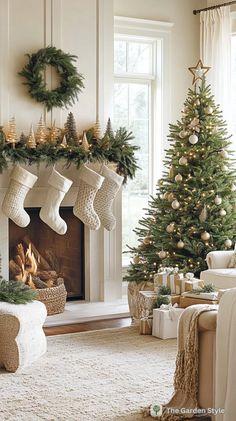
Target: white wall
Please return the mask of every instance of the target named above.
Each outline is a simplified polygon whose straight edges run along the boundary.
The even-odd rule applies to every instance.
[[[168,121],[173,122],[180,117],[180,112],[186,96],[187,90],[191,85],[191,76],[187,69],[190,66],[195,65],[199,57],[199,15],[193,16],[193,9],[197,9],[206,6],[206,0],[125,0],[114,0],[114,14],[117,15],[145,19],[173,22],[174,24],[172,37],[171,60],[171,115]]]
[[[6,125],[10,117],[15,114],[18,132],[29,129],[31,123],[37,124],[42,112],[44,113],[48,124],[55,119],[58,126],[63,125],[69,111],[73,112],[80,126],[81,131],[94,123],[98,114],[101,120],[109,118],[109,113],[105,103],[109,103],[111,94],[112,84],[111,76],[106,75],[106,85],[104,89],[103,75],[100,71],[103,67],[104,59],[108,64],[113,65],[113,58],[111,54],[106,56],[109,46],[112,41],[110,34],[113,30],[113,3],[109,0],[0,0],[0,52],[2,58],[0,72],[0,123]],[[17,74],[28,61],[24,54],[34,52],[48,45],[53,45],[71,54],[78,56],[77,66],[79,72],[83,74],[85,78],[84,82],[85,88],[79,96],[79,102],[68,110],[55,109],[47,114],[44,107],[29,97],[26,87],[21,83],[25,80]],[[55,73],[48,70],[47,75],[48,88],[55,87]]]

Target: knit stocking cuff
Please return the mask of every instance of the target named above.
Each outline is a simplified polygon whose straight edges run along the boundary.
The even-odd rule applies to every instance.
[[[104,177],[100,175],[94,171],[84,165],[82,165],[79,170],[78,175],[79,175],[79,179],[83,181],[91,186],[96,189],[100,189],[104,180]]]
[[[58,172],[54,169],[53,169],[48,181],[48,184],[60,191],[61,191],[65,193],[69,190],[73,182],[69,179],[63,176]]]
[[[30,189],[33,187],[38,178],[36,175],[32,174],[20,166],[18,165],[16,165],[13,169],[10,178],[13,180],[29,188]]]
[[[108,166],[103,166],[102,170],[101,172],[103,176],[108,178],[109,179],[113,181],[120,187],[124,179],[125,178],[121,176],[112,170],[107,167]]]

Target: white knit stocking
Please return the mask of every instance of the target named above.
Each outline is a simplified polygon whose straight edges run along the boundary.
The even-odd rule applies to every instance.
[[[25,198],[28,192],[33,186],[39,177],[32,174],[18,165],[13,168],[10,178],[10,183],[2,204],[2,210],[5,215],[9,218],[17,225],[24,228],[30,223],[30,217],[24,209],[24,204]]]
[[[98,191],[94,201],[94,208],[98,215],[100,219],[101,223],[103,227],[110,231],[114,229],[116,224],[116,220],[112,212],[112,205],[115,197],[123,181],[123,177],[119,175],[105,166],[103,166],[101,173],[104,178],[104,181],[100,190]]]
[[[77,198],[74,207],[73,211],[74,215],[78,217],[81,221],[91,229],[95,230],[99,229],[100,225],[100,221],[97,214],[94,210],[93,202],[98,189],[100,188],[102,184],[104,179],[103,177],[87,167],[83,164],[79,170],[79,189]]]
[[[71,180],[63,176],[54,169],[53,170],[49,178],[48,183],[51,186],[48,191],[46,201],[40,211],[39,215],[42,221],[48,225],[52,230],[61,235],[65,234],[67,230],[67,225],[65,221],[60,217],[59,210],[60,205],[66,194],[70,188],[72,184]]]

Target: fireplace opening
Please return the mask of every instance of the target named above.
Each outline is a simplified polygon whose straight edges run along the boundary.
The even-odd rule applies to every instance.
[[[84,224],[77,218],[73,214],[72,207],[60,207],[60,215],[67,224],[67,231],[65,235],[60,235],[55,232],[39,218],[40,208],[25,208],[30,217],[30,224],[25,228],[21,228],[9,219],[9,254],[10,258],[9,269],[9,278],[20,280],[24,276],[28,276],[27,283],[29,284],[37,278],[39,283],[42,280],[50,285],[50,278],[52,283],[53,277],[63,278],[69,299],[84,299],[85,295],[84,256]],[[24,256],[21,258],[21,250]],[[27,263],[27,267],[24,263]]]

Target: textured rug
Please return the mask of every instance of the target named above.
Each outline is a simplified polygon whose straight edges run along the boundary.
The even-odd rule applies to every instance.
[[[165,403],[173,393],[172,384],[176,352],[176,340],[160,340],[151,336],[143,336],[138,334],[134,327],[118,329],[110,329],[88,332],[48,337],[48,349],[47,354],[31,367],[15,374],[10,374],[0,370],[0,421],[36,421],[40,420],[55,421],[103,421],[107,420],[120,421],[137,421],[143,419],[141,411],[145,407],[153,403]]]

